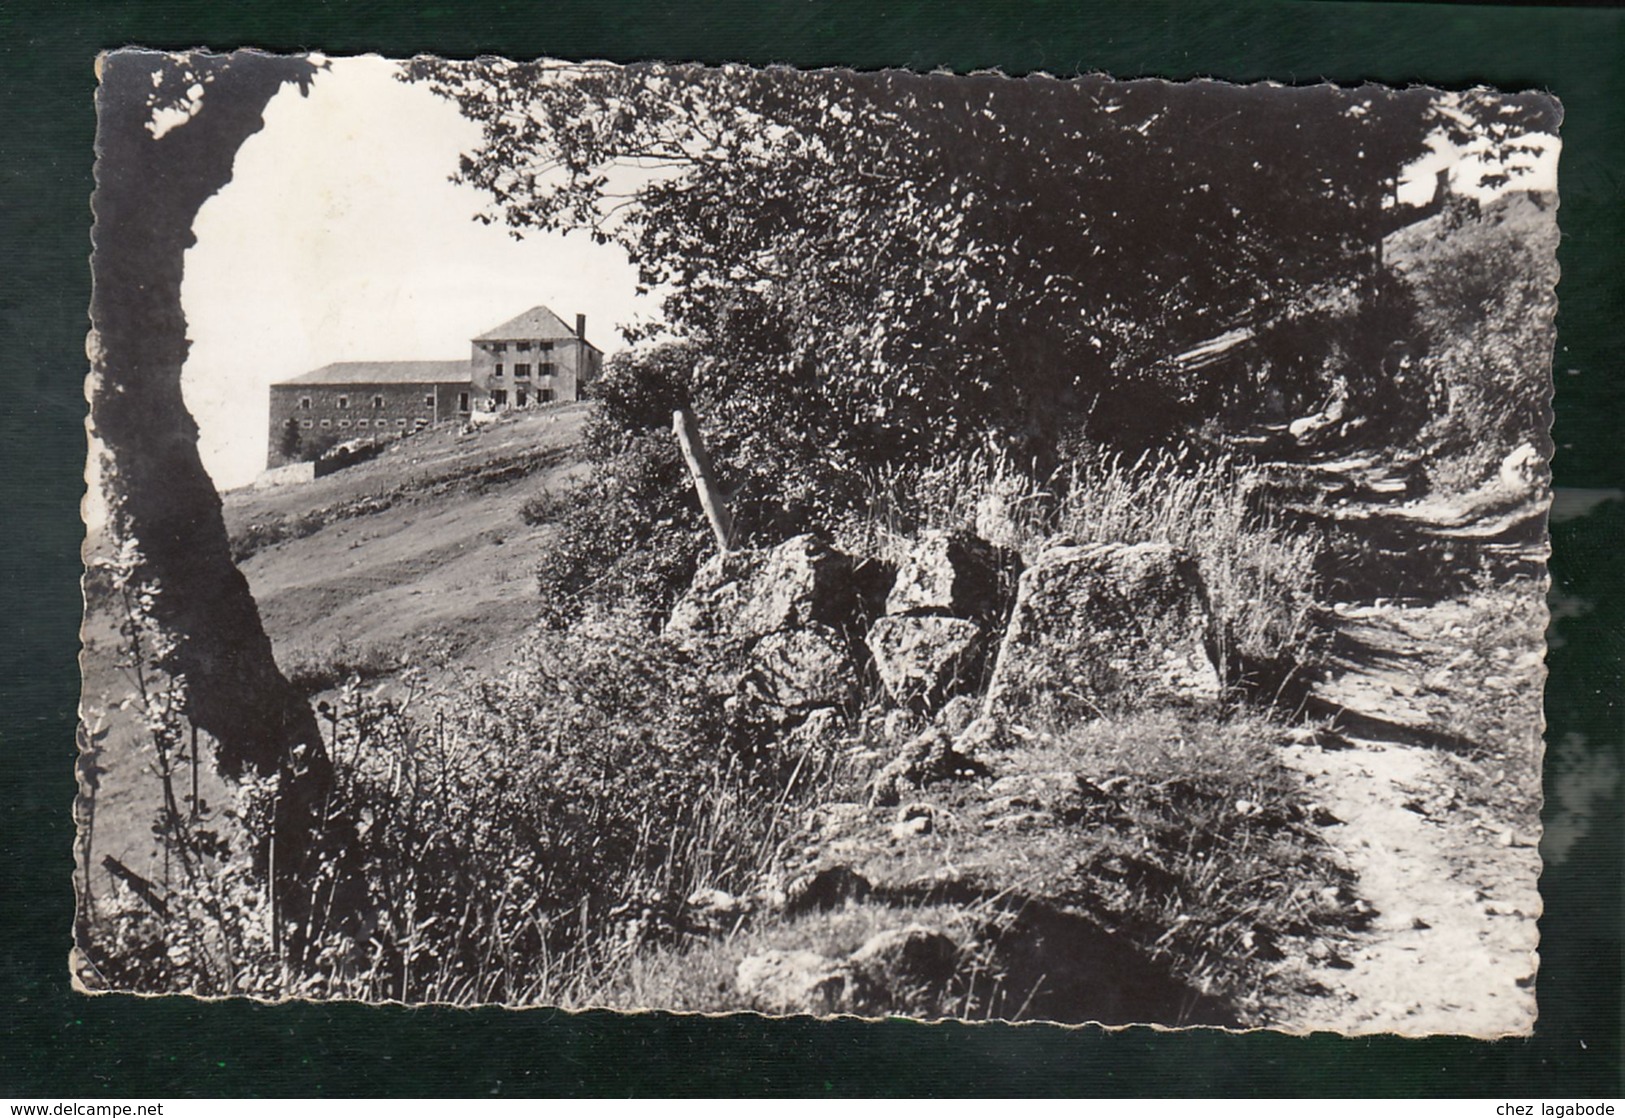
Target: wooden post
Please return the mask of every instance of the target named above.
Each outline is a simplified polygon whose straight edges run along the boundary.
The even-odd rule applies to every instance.
[[[673,429],[690,472],[702,507],[708,518],[721,551],[725,553],[733,551],[733,525],[726,499],[716,483],[713,466],[700,434],[696,420],[690,409],[684,407],[673,411]]]
[[[194,723],[191,727],[191,818],[194,823],[199,819],[199,751],[198,728]]]

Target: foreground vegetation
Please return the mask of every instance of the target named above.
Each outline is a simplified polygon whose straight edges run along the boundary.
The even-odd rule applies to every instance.
[[[357,824],[348,849],[336,852],[310,890],[365,914],[362,926],[320,906],[302,963],[277,947],[253,859],[276,789],[247,782],[230,804],[189,817],[183,795],[170,790],[159,826],[182,871],[163,914],[124,888],[86,913],[95,966],[112,987],[278,996],[290,994],[467,1003],[656,1005],[707,1010],[736,1007],[718,974],[752,946],[818,938],[864,925],[860,917],[826,913],[780,923],[773,911],[822,807],[865,802],[869,778],[895,747],[880,720],[855,711],[839,734],[820,738],[740,722],[711,682],[739,669],[726,655],[694,659],[626,613],[535,635],[513,670],[456,695],[380,700],[353,680],[322,704],[337,779],[330,814]],[[1106,814],[1066,818],[1068,895],[1048,899],[1088,903],[1104,923],[1201,989],[1246,1004],[1280,954],[1275,940],[1343,919],[1318,896],[1338,878],[1306,819],[1306,796],[1271,757],[1282,727],[1242,714],[1190,721],[1164,716],[1070,728],[1000,763],[1000,768],[1064,769],[1122,794]],[[1002,989],[996,932],[1020,914],[1015,881],[1006,892],[952,908],[979,948],[933,998],[895,1007],[925,1014],[1021,1015],[1021,999]],[[182,724],[160,702],[148,722],[159,758],[175,754]],[[744,902],[731,927],[717,928],[689,900],[717,892]],[[986,859],[1030,866],[1020,835],[1006,835]],[[975,786],[951,786],[954,797],[979,796]]]
[[[166,791],[158,829],[179,870],[161,915],[134,889],[117,887],[85,911],[92,962],[111,987],[467,1003],[664,1005],[709,1010],[737,1005],[721,976],[743,952],[781,942],[834,943],[884,919],[883,913],[776,914],[823,808],[866,803],[870,781],[899,745],[874,684],[826,735],[739,716],[726,683],[744,670],[739,648],[680,649],[658,627],[705,545],[695,516],[604,540],[605,509],[639,526],[667,511],[671,490],[649,482],[641,504],[546,499],[525,505],[520,516],[558,525],[565,555],[576,539],[602,547],[603,567],[542,557],[544,580],[569,569],[579,590],[552,584],[552,621],[525,642],[507,673],[437,694],[380,648],[342,650],[289,667],[302,685],[325,696],[318,711],[336,774],[328,815],[349,831],[321,865],[308,927],[277,932],[258,863],[277,790],[270,782],[243,781],[230,802],[188,810],[178,756],[186,749],[181,684],[155,682],[144,722]],[[923,529],[978,530],[1003,546],[1034,555],[1052,540],[1174,542],[1199,556],[1228,658],[1229,703],[1214,715],[1059,726],[999,762],[999,769],[1064,769],[1121,793],[1105,816],[1076,811],[1056,824],[1067,837],[1064,895],[1048,889],[1046,903],[1085,903],[1105,928],[1171,968],[1181,981],[1237,1007],[1256,1005],[1284,938],[1343,926],[1349,914],[1321,895],[1340,878],[1311,826],[1306,794],[1272,756],[1288,715],[1246,670],[1289,648],[1299,657],[1311,643],[1314,544],[1250,507],[1247,470],[1232,463],[1097,457],[1040,480],[1001,458],[976,458],[876,480],[860,507],[831,511],[835,537],[855,554],[890,562]],[[921,1013],[1014,1016],[1062,1012],[1009,987],[998,944],[1039,892],[1015,879],[960,903],[902,900],[947,912],[972,944],[952,980],[895,1008]],[[607,408],[594,441],[620,448],[588,485],[629,487],[644,475],[617,469],[633,452],[659,463],[660,442],[609,438]],[[141,632],[140,588],[121,583],[134,564],[107,572],[123,589],[127,636]],[[725,929],[690,902],[720,893],[741,904]],[[1026,865],[1021,835],[1001,835],[985,859]],[[401,681],[392,699],[365,685],[380,674]],[[974,799],[987,780],[946,792]],[[290,959],[286,940],[303,942],[302,957]]]
[[[1320,834],[1331,820],[1278,752],[1325,729],[1304,717],[1307,680],[1328,666],[1344,559],[1366,543],[1347,508],[1365,496],[1326,463],[1408,457],[1401,495],[1476,493],[1513,451],[1539,465],[1547,385],[1533,374],[1551,311],[1543,242],[1460,208],[1408,242],[1382,240],[1383,202],[1398,168],[1440,119],[1492,141],[1543,121],[1541,101],[1499,110],[1485,98],[1303,90],[1332,123],[1300,159],[1271,160],[1281,113],[1240,114],[1246,130],[1214,150],[1225,170],[1165,158],[1194,127],[1239,116],[1219,103],[1146,85],[937,81],[900,95],[891,76],[589,71],[561,87],[545,69],[494,79],[476,65],[424,62],[418,69],[489,130],[464,174],[499,197],[511,225],[584,228],[633,250],[686,342],[638,348],[610,364],[584,444],[592,468],[574,490],[525,502],[515,518],[549,533],[534,562],[542,621],[499,672],[431,683],[400,649],[337,643],[272,673],[313,715],[317,738],[254,727],[270,763],[231,766],[214,802],[186,784],[200,757],[197,681],[174,668],[194,646],[153,608],[165,599],[133,534],[101,575],[100,595],[117,609],[132,690],[121,732],[151,761],[161,876],[98,854],[91,825],[81,835],[83,975],[111,989],[484,1003],[741,1009],[735,964],[764,950],[840,956],[901,920],[928,920],[955,933],[948,970],[855,1003],[862,1012],[1087,1020],[1103,1011],[1051,972],[1057,942],[1143,972],[1156,998],[1114,1011],[1123,1019],[1264,1023],[1308,944],[1343,936],[1367,915]],[[891,763],[951,715],[891,700],[867,674],[817,722],[754,703],[747,651],[725,639],[683,644],[661,630],[714,544],[668,426],[683,407],[701,415],[742,548],[813,533],[883,574],[928,531],[951,529],[1030,560],[1058,544],[1170,543],[1193,558],[1210,612],[1220,700],[1194,712],[1130,694],[1122,712],[1089,721],[1012,718],[985,752],[921,774],[905,803],[874,794]],[[1454,698],[1501,663],[1487,638],[1409,689],[1446,696],[1425,713],[1460,750],[1464,786],[1485,802],[1523,795],[1536,773],[1528,707]],[[1502,608],[1507,644],[1538,641],[1539,587],[1493,549],[1463,541],[1455,583],[1476,583],[1462,625]],[[229,543],[239,561],[377,510],[369,498],[243,524]],[[598,172],[672,138],[679,172],[604,213]],[[619,126],[553,130],[562,151],[520,151],[505,120],[544,110]],[[469,501],[539,457],[521,449],[510,463],[471,461],[457,481]],[[93,822],[105,728],[88,729],[82,811]],[[570,170],[552,194],[511,170],[534,157]],[[1246,335],[1250,345],[1216,371],[1185,359]],[[794,156],[763,157],[762,137],[795,137]],[[1149,254],[1144,233],[1172,216],[1178,227]],[[1086,176],[1104,145],[1124,173]],[[984,139],[988,157],[961,164],[968,133]],[[1511,407],[1495,392],[1520,377]]]
[[[871,1009],[928,1016],[1066,1017],[1084,1011],[1021,969],[1034,914],[1067,905],[1220,1012],[1171,1007],[1172,1019],[1263,1022],[1283,995],[1315,986],[1300,970],[1304,951],[1358,929],[1365,917],[1346,871],[1325,845],[1312,792],[1277,756],[1283,742],[1305,740],[1299,682],[1326,662],[1327,558],[1336,521],[1284,515],[1267,467],[1200,441],[1133,456],[1078,440],[1052,469],[997,445],[920,464],[886,463],[799,504],[781,492],[740,508],[750,543],[809,528],[884,570],[928,530],[965,532],[1032,560],[1053,543],[1170,542],[1194,555],[1208,594],[1225,699],[1204,715],[1149,710],[1095,722],[1049,725],[997,755],[988,775],[923,788],[909,809],[977,820],[1000,778],[1067,771],[1101,795],[1056,807],[1045,820],[952,832],[954,862],[1004,868],[955,893],[931,893],[876,872],[868,894],[830,909],[788,910],[785,891],[813,870],[806,853],[832,842],[827,820],[840,817],[858,850],[886,848],[894,812],[868,804],[873,777],[901,747],[897,716],[873,680],[824,732],[740,714],[729,682],[745,671],[739,647],[682,648],[660,634],[666,616],[712,545],[664,423],[693,365],[683,346],[615,362],[585,437],[593,471],[571,488],[524,502],[517,517],[547,529],[552,546],[536,558],[543,621],[503,673],[436,690],[392,648],[346,641],[285,666],[304,693],[323,695],[319,720],[336,775],[326,809],[331,829],[301,928],[279,927],[266,886],[266,833],[278,793],[275,781],[244,779],[220,803],[187,803],[185,683],[163,676],[134,561],[127,555],[99,575],[123,613],[128,666],[143,683],[136,701],[163,796],[155,826],[171,876],[158,884],[129,871],[83,907],[81,941],[100,981],[114,988],[475,1003],[648,1006],[707,1011],[741,1008],[733,977],[741,959],[765,951],[845,952],[904,916],[952,930],[961,944],[952,972]],[[1462,803],[1495,811],[1527,830],[1538,807],[1538,754],[1524,747],[1532,713],[1478,684],[1509,676],[1507,653],[1536,640],[1543,614],[1535,590],[1485,569],[1455,620],[1476,641],[1440,662],[1438,725],[1470,747],[1452,757]],[[1473,424],[1474,396],[1440,423]],[[267,546],[256,521],[242,546]],[[390,696],[367,685],[393,678]]]

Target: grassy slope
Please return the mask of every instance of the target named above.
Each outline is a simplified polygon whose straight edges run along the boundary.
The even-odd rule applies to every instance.
[[[305,485],[266,490],[238,489],[223,495],[227,532],[238,539],[249,524],[302,517],[319,508],[334,519],[310,534],[266,546],[241,562],[284,670],[316,663],[391,663],[398,655],[414,663],[427,653],[429,671],[500,665],[537,613],[533,563],[549,529],[526,526],[518,510],[535,493],[565,487],[588,470],[577,448],[590,405],[567,405],[509,418],[468,436],[446,427],[406,439],[375,459]],[[97,799],[94,862],[110,853],[143,874],[162,876],[162,856],[149,830],[161,797],[150,745],[132,715],[115,708],[133,690],[129,674],[118,666],[116,621],[107,610],[91,610],[85,622],[84,689],[86,711],[104,711],[109,730],[99,762],[105,771]],[[204,775],[204,799],[219,803],[224,790]],[[99,891],[106,887],[99,869],[93,881]]]
[[[524,525],[519,510],[529,497],[565,486],[587,473],[576,447],[589,406],[571,405],[513,417],[467,436],[447,427],[404,441],[378,458],[302,486],[262,491],[236,490],[224,499],[228,531],[237,536],[249,524],[279,516],[293,518],[315,509],[331,509],[336,518],[310,535],[271,544],[241,562],[283,667],[346,646],[354,654],[403,650],[474,665],[495,662],[535,618],[534,560],[549,531]]]

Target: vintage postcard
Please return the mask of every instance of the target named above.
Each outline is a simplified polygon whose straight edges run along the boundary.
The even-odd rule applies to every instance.
[[[101,58],[98,107],[75,979],[85,990],[225,996],[1420,1034],[1529,1035],[1535,1016],[1559,105],[1541,93],[580,62],[119,52]]]

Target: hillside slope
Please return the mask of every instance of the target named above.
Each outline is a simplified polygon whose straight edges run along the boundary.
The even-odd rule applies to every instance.
[[[503,650],[536,619],[534,560],[550,529],[526,526],[520,508],[538,493],[566,488],[588,472],[578,448],[590,405],[576,404],[512,416],[469,434],[448,427],[405,440],[374,459],[301,486],[229,492],[224,499],[227,529],[239,550],[259,536],[290,535],[259,547],[240,562],[284,670],[295,673],[355,667],[367,674],[383,674],[403,649],[427,659],[426,668],[500,660]]]
[[[434,678],[466,666],[499,665],[537,616],[534,560],[550,529],[526,526],[519,509],[538,493],[566,488],[588,472],[579,443],[591,405],[575,404],[514,415],[470,434],[446,427],[404,439],[375,459],[306,484],[266,490],[238,489],[222,496],[226,525],[282,668],[314,697],[345,680],[353,670],[369,680],[386,680],[402,667],[419,666]],[[92,890],[108,891],[103,860],[107,856],[163,885],[172,871],[152,830],[163,796],[153,744],[129,700],[139,687],[136,674],[124,666],[113,600],[92,593],[83,629],[84,713],[100,748],[81,763],[99,780],[93,806]],[[224,804],[227,794],[204,764],[198,793],[205,803]],[[188,794],[189,758],[180,756],[179,794]],[[103,549],[94,538],[86,547],[92,559]]]

